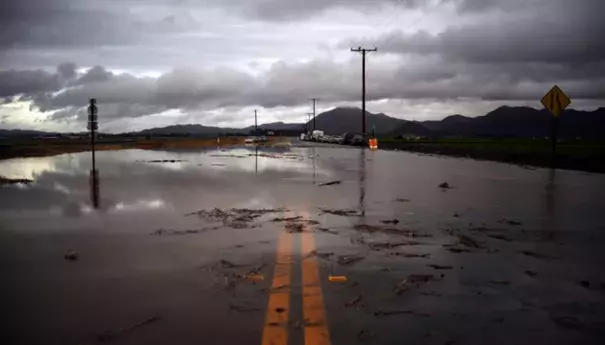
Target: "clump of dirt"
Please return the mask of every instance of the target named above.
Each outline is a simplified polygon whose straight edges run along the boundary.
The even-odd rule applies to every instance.
[[[510,220],[503,218],[498,221],[498,223],[500,223],[515,226],[520,226],[522,223],[519,221]]]
[[[424,284],[429,283],[427,282],[438,280],[431,274],[411,274],[406,278],[396,283],[393,289],[396,295],[400,295],[414,288],[417,288]]]
[[[324,214],[329,214],[341,216],[359,216],[359,212],[355,210],[349,209],[326,209],[320,208],[320,211]]]
[[[237,229],[246,228],[250,227],[249,223],[256,219],[266,214],[273,213],[284,212],[288,210],[282,208],[278,209],[259,209],[235,208],[228,210],[224,210],[217,208],[210,210],[202,210],[184,215],[189,216],[195,215],[210,222],[222,222],[225,226]]]
[[[20,184],[28,184],[34,182],[33,180],[25,179],[12,179],[1,176],[0,177],[0,185]]]
[[[342,181],[329,181],[331,182],[322,183],[317,186],[327,186],[341,184]]]
[[[398,242],[379,242],[367,243],[369,247],[371,250],[375,250],[390,249],[402,246],[413,246],[422,244],[422,243],[415,241],[402,241]]]
[[[365,259],[365,256],[357,255],[342,255],[337,258],[337,263],[341,264],[342,265],[350,265]]]

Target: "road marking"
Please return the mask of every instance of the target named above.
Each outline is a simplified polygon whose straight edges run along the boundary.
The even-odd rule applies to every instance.
[[[279,234],[274,275],[271,288],[269,291],[269,298],[262,338],[262,345],[288,345],[288,334],[287,329],[289,316],[290,288],[292,265],[292,235],[284,231]]]
[[[330,336],[328,330],[320,281],[319,265],[316,256],[310,254],[316,250],[315,240],[312,233],[301,232],[302,270],[302,281],[304,330],[305,345],[331,345]]]

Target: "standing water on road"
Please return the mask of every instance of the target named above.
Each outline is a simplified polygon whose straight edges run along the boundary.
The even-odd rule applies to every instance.
[[[534,343],[563,344],[596,344],[605,341],[604,271],[605,219],[601,201],[605,199],[605,180],[602,175],[571,171],[531,170],[505,164],[394,152],[318,146],[174,151],[123,150],[97,152],[98,194],[93,189],[90,153],[0,161],[0,176],[12,179],[28,179],[34,181],[0,186],[0,253],[3,276],[3,312],[11,344],[71,344],[113,341],[124,344],[236,344],[277,343],[285,333],[288,339],[306,338],[333,344],[486,344]]]

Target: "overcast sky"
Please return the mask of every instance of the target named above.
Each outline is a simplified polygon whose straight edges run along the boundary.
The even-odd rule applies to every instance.
[[[350,51],[350,47],[378,47],[378,51],[367,56],[367,110],[410,120],[439,119],[455,113],[471,116],[481,115],[501,105],[524,105],[540,108],[539,99],[556,83],[572,98],[572,108],[591,110],[605,105],[605,22],[600,16],[605,10],[604,0],[195,0],[4,0],[0,2],[0,127],[68,131],[80,131],[86,129],[86,105],[90,97],[98,100],[101,131],[118,132],[176,124],[196,123],[206,125],[240,127],[253,124],[253,110],[258,108],[261,122],[302,122],[311,107],[310,97],[319,97],[318,112],[338,106],[361,106],[361,55]]]

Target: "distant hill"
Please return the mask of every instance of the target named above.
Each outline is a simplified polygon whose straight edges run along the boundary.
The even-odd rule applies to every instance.
[[[361,109],[353,107],[339,107],[320,114],[316,116],[316,128],[323,131],[327,134],[342,134],[348,132],[361,132],[362,120],[361,113]],[[386,134],[403,125],[408,121],[391,117],[381,113],[375,114],[366,111],[366,132],[370,134],[374,126],[376,134]],[[313,119],[308,123],[313,124]]]
[[[527,107],[514,107],[502,106],[485,115],[472,118],[459,115],[449,116],[440,121],[425,121],[419,123],[430,129],[443,135],[470,136],[511,137],[543,137],[550,136],[553,117],[547,110]],[[605,107],[590,112],[570,109],[563,112],[559,119],[559,137],[605,138]]]
[[[276,131],[285,130],[304,130],[304,124],[302,123],[292,123],[276,122],[274,123],[262,124],[258,125],[258,128],[262,129],[271,130],[278,130]],[[243,131],[250,131],[254,129],[254,126],[251,126],[240,129]]]
[[[190,124],[188,125],[175,125],[148,129],[137,132],[129,133],[132,134],[157,136],[160,135],[184,135],[186,134],[200,136],[214,136],[220,133],[229,132],[233,132],[244,131],[241,129],[225,128],[208,126],[204,126],[196,124]]]
[[[550,137],[552,116],[547,110],[524,107],[514,107],[502,106],[482,116],[468,117],[457,114],[449,116],[439,121],[409,121],[388,116],[382,113],[374,114],[366,111],[366,131],[370,134],[374,126],[378,136],[393,137],[400,135],[441,136],[523,137]],[[566,110],[559,118],[559,137],[564,138],[579,137],[593,139],[605,139],[605,107],[592,111]],[[346,132],[353,132],[357,133],[361,131],[361,109],[352,107],[338,107],[316,116],[316,127],[328,134],[342,134]],[[255,126],[243,128],[227,128],[189,124],[154,128],[123,134],[139,136],[187,135],[211,137],[227,133],[249,135]],[[276,122],[259,125],[259,129],[281,131],[285,135],[296,135],[304,130],[306,124]],[[28,137],[57,134],[39,131],[23,130],[0,130],[0,138]]]

